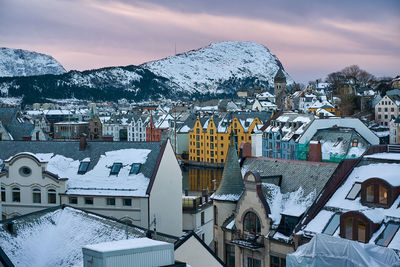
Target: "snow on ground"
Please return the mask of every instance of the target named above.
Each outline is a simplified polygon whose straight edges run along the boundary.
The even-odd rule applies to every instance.
[[[22,101],[22,98],[14,97],[0,97],[0,104],[11,105],[20,105]]]
[[[12,235],[6,231],[0,231],[0,246],[10,258],[13,263],[17,266],[35,266],[39,267],[68,266],[83,266],[82,247],[90,244],[94,244],[102,242],[126,239],[126,234],[125,230],[116,227],[109,223],[110,221],[96,216],[90,215],[78,210],[72,209],[67,207],[44,215],[31,222],[21,223],[17,220],[14,226],[17,230],[17,235]],[[128,233],[128,238],[135,238],[140,236],[138,234]]]

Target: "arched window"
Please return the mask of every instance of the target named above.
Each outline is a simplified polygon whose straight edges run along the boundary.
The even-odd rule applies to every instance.
[[[366,201],[369,202],[374,202],[374,186],[373,184],[368,186],[367,185],[366,192]]]
[[[20,196],[20,189],[18,188],[13,188],[12,191],[12,201],[15,202],[19,202],[21,201]]]
[[[35,188],[32,190],[33,202],[34,203],[41,203],[41,190],[37,188]]]
[[[48,203],[51,204],[55,204],[56,202],[56,190],[52,189],[49,189],[48,192]]]
[[[384,205],[388,204],[388,194],[387,190],[384,186],[380,185],[379,186],[379,203],[382,204],[386,204]]]
[[[250,211],[251,212],[247,212],[244,218],[244,226],[243,224],[244,231],[248,231],[246,232],[257,234],[261,232],[261,226],[260,221],[258,217],[255,213]]]

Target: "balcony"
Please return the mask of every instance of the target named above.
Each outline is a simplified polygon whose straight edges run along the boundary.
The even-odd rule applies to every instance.
[[[241,247],[252,250],[257,250],[264,247],[264,237],[261,235],[249,234],[241,233],[240,231],[236,231],[232,233],[232,238],[231,243],[232,243],[240,247]]]

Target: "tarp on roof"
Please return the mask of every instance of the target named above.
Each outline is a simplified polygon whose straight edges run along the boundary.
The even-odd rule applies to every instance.
[[[378,246],[374,244],[365,244],[355,241],[320,234],[313,237],[310,242],[299,247],[296,252],[287,255],[286,260],[287,267],[308,266],[371,266],[369,267],[375,266],[379,267],[386,266],[400,266],[400,257],[391,249]]]

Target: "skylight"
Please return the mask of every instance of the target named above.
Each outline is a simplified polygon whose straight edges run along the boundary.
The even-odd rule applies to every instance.
[[[130,170],[130,174],[137,174],[139,172],[141,165],[140,163],[133,163]]]
[[[399,228],[399,224],[390,222],[391,223],[388,223],[384,231],[380,234],[376,240],[376,244],[378,245],[387,247],[392,240]]]
[[[351,189],[348,194],[347,193],[346,199],[353,200],[360,194],[361,187],[361,183],[355,182],[357,183],[354,183]]]
[[[331,218],[329,222],[326,226],[322,233],[329,235],[333,235],[337,229],[339,225],[340,221],[340,213],[335,213]]]
[[[81,162],[79,167],[78,170],[78,174],[85,174],[87,171],[88,167],[90,163],[91,162]]]
[[[122,167],[122,163],[114,163],[111,169],[110,174],[111,175],[118,175],[120,170]]]

